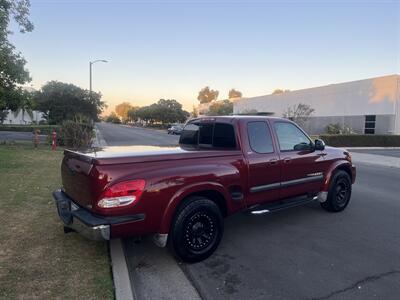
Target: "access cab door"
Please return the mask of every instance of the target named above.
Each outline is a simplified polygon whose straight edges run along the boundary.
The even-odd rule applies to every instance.
[[[255,119],[255,121],[249,121],[243,124],[242,132],[242,136],[248,136],[247,141],[245,141],[245,148],[248,165],[249,176],[248,177],[248,194],[246,198],[247,205],[251,206],[263,203],[279,200],[279,194],[281,175],[281,164],[279,160],[279,156],[276,148],[271,130],[267,120],[259,120]]]
[[[324,156],[326,155],[325,151],[314,150],[313,144],[309,137],[294,123],[282,120],[270,120],[271,126],[275,132],[275,140],[278,147],[279,155],[279,160],[281,167],[281,188],[280,195],[281,199],[289,198],[306,194],[313,195],[319,192],[322,186],[323,176],[327,166]]]

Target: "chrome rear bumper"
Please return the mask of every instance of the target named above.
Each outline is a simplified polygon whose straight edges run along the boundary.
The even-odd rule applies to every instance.
[[[94,240],[110,240],[111,236],[111,229],[112,225],[116,225],[124,223],[145,220],[145,214],[140,214],[124,216],[117,216],[107,217],[96,215],[86,209],[79,206],[61,190],[53,191],[53,197],[56,203],[58,214],[63,223],[66,228],[65,232],[75,231],[89,239]]]

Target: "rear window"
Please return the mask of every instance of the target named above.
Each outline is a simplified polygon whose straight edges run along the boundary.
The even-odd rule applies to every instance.
[[[181,135],[179,143],[184,145],[188,145],[204,147],[227,148],[231,149],[236,148],[236,141],[234,128],[231,124],[219,123],[188,123],[185,127]]]
[[[212,145],[213,131],[213,124],[200,124],[199,127],[199,139],[198,143],[200,144],[207,145]]]
[[[232,125],[228,124],[220,123],[216,123],[214,127],[213,142],[213,146],[215,147],[230,148],[234,148],[236,147],[236,143],[234,129]]]

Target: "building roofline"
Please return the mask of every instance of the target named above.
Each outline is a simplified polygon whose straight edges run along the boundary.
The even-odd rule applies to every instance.
[[[261,97],[270,96],[274,96],[278,97],[285,94],[296,92],[320,88],[331,87],[331,86],[347,84],[351,84],[359,82],[366,81],[388,77],[396,77],[400,78],[400,74],[395,73],[395,74],[386,75],[374,77],[363,79],[350,81],[334,83],[325,85],[316,86],[305,88],[298,89],[278,94],[267,94],[255,96],[248,97],[244,97],[236,99],[235,102],[240,102],[238,101],[244,100]]]

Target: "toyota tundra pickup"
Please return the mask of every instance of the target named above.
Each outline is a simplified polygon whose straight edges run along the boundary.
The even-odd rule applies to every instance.
[[[322,208],[330,212],[340,212],[348,205],[356,173],[350,154],[346,150],[326,146],[322,140],[313,141],[298,125],[286,119],[267,117],[232,116],[199,118],[189,121],[182,130],[178,147],[131,146],[127,147],[108,147],[81,152],[65,150],[61,168],[62,178],[62,188],[53,193],[65,232],[74,231],[92,239],[108,239],[133,236],[152,235],[156,245],[163,247],[168,245],[176,256],[187,262],[196,262],[209,257],[219,245],[224,231],[224,218],[238,212],[249,212],[255,214],[267,213],[316,201],[321,203]]]

